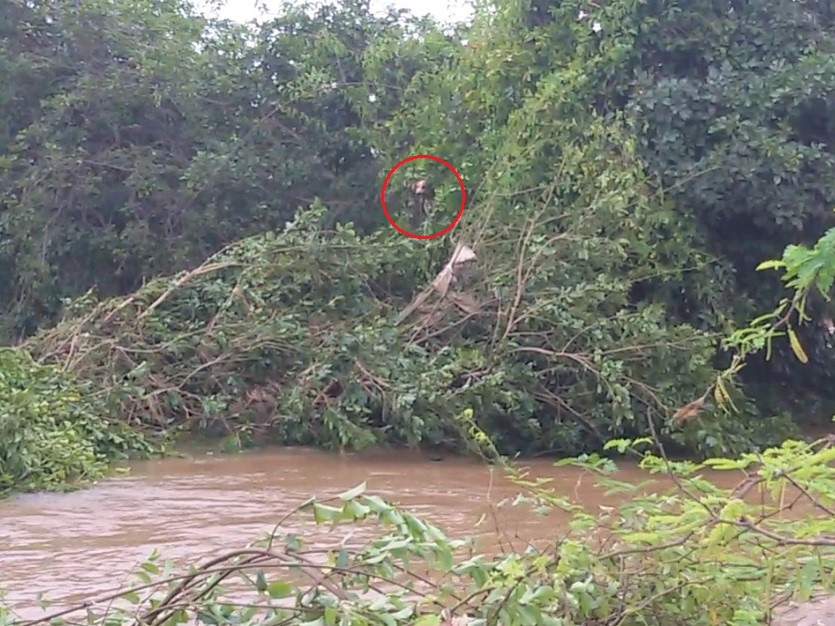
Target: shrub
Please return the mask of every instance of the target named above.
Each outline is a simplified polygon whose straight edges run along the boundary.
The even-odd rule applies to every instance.
[[[14,489],[23,491],[61,488],[103,476],[109,460],[124,458],[131,452],[148,452],[149,447],[141,435],[127,426],[107,419],[105,407],[89,389],[55,366],[36,363],[25,350],[14,348],[2,348],[0,352],[0,495]]]

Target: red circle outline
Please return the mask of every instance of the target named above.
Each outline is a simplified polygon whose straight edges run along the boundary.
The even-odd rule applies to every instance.
[[[399,232],[405,236],[412,238],[423,240],[431,239],[445,234],[451,230],[457,223],[463,215],[466,199],[466,193],[464,184],[462,179],[458,172],[446,161],[438,157],[427,154],[421,154],[408,157],[402,160],[393,167],[386,176],[381,189],[380,198],[383,211],[385,216],[391,225]],[[385,190],[390,179],[393,174],[399,167],[408,162],[421,158],[425,158],[433,160],[442,164],[452,172],[458,181],[461,192],[461,201],[459,210],[456,216],[448,226],[442,230],[436,233],[428,235],[417,235],[404,230],[397,225],[388,213],[385,202]]]

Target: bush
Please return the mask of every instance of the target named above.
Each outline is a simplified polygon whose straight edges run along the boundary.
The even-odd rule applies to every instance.
[[[131,452],[148,452],[149,448],[142,436],[125,425],[105,419],[105,406],[90,392],[90,388],[75,381],[73,377],[54,366],[38,364],[23,349],[3,348],[0,352],[0,495],[13,489],[22,491],[59,489],[103,476],[106,472],[109,460],[124,458]]]

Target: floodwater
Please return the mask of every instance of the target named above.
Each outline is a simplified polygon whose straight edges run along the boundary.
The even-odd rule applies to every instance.
[[[0,503],[0,586],[7,605],[29,620],[45,615],[35,601],[41,591],[51,603],[51,610],[115,590],[127,581],[137,566],[156,547],[163,557],[184,565],[241,547],[269,532],[284,515],[311,496],[334,495],[366,481],[367,489],[436,524],[450,536],[474,536],[496,547],[505,541],[517,550],[534,541],[556,538],[567,520],[552,516],[543,519],[517,507],[495,508],[499,502],[523,491],[505,478],[502,472],[470,459],[451,459],[435,463],[418,454],[387,452],[339,455],[304,449],[277,449],[227,456],[199,455],[133,464],[129,473],[74,493],[24,495]],[[523,462],[532,477],[550,477],[552,489],[592,510],[618,501],[594,486],[595,476],[574,467],[555,468],[549,460]],[[282,525],[281,532],[295,532],[308,544],[331,547],[340,539],[305,516],[294,516]],[[650,477],[629,462],[619,462],[618,480],[638,482]],[[739,473],[724,473],[719,482],[729,487],[739,482]],[[656,477],[656,490],[669,485],[665,477]],[[478,527],[476,521],[486,515],[487,522]]]

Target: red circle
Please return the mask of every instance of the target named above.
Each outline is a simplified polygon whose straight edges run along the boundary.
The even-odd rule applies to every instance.
[[[462,217],[465,205],[466,195],[464,184],[462,178],[452,166],[444,160],[438,157],[426,154],[427,155],[413,155],[402,160],[393,167],[388,173],[383,183],[380,196],[383,212],[390,224],[399,232],[405,236],[421,240],[434,238],[442,235],[450,231]],[[450,224],[442,230],[436,233],[428,235],[417,235],[406,231],[400,228],[394,221],[388,213],[385,202],[385,189],[393,173],[402,165],[413,160],[422,158],[430,159],[441,163],[449,169],[455,176],[458,181],[461,191],[461,201],[459,210],[456,216]]]

